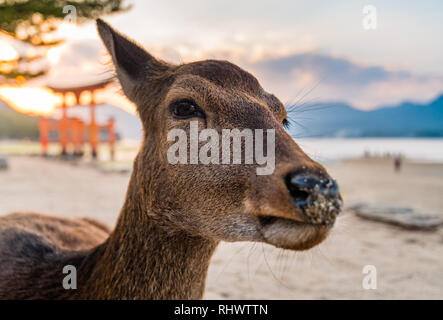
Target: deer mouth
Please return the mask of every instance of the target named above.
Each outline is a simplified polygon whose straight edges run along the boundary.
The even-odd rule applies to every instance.
[[[273,245],[280,248],[300,251],[309,249],[322,242],[328,235],[333,226],[333,223],[329,224],[315,224],[302,222],[280,217],[272,216],[259,216],[260,231],[266,243]]]

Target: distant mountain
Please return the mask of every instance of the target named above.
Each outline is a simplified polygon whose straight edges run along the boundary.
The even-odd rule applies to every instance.
[[[384,107],[370,111],[364,111],[356,109],[345,103],[324,102],[295,108],[289,112],[294,123],[289,132],[296,137],[443,137],[443,94],[441,96],[427,104],[420,104],[409,102],[405,102],[396,106]],[[0,100],[0,138],[22,139],[23,138],[38,139],[38,118],[18,113]],[[108,104],[104,104],[97,107],[96,116],[98,122],[105,123],[111,117],[116,118],[116,131],[122,139],[140,140],[142,136],[142,126],[138,116],[129,113],[117,107]],[[88,107],[79,106],[68,110],[68,115],[78,117],[89,122],[90,116]],[[60,109],[53,115],[60,118]]]
[[[0,101],[0,112],[6,112],[11,113],[15,111],[5,102],[1,100]]]
[[[14,110],[10,107],[4,102],[0,100],[0,139],[29,139],[34,140],[38,139],[39,135],[38,128],[38,118],[22,114]]]
[[[294,136],[311,137],[443,137],[443,95],[428,104],[419,104],[407,102],[391,107],[384,107],[370,111],[364,111],[356,109],[345,103],[339,103],[327,102],[304,106],[291,112],[291,117],[296,122],[290,130]],[[138,116],[129,113],[117,107],[107,104],[99,105],[96,113],[97,121],[104,123],[112,116],[116,119],[116,129],[121,138],[138,140],[142,138],[142,126]],[[77,107],[69,109],[69,116],[77,116],[89,122],[89,107]]]
[[[420,104],[409,102],[402,103],[396,106],[386,107],[379,108],[371,111],[364,111],[356,109],[344,103],[321,103],[304,106],[299,108],[295,107],[291,112],[291,118],[296,122],[290,131],[294,136],[307,137],[336,136],[334,137],[443,137],[443,94],[428,104]]]

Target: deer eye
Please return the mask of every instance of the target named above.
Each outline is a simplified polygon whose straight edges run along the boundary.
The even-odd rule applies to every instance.
[[[180,101],[173,102],[169,107],[170,110],[174,117],[175,117],[179,119],[185,119],[198,117],[199,118],[205,118],[205,114],[204,113],[193,101],[187,100],[178,100]]]

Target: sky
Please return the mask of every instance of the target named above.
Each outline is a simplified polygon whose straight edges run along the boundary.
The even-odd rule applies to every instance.
[[[133,5],[129,11],[103,18],[117,29],[144,46],[147,50],[161,58],[176,63],[212,58],[231,60],[255,75],[266,90],[275,94],[286,104],[297,103],[331,101],[343,101],[361,109],[373,109],[381,106],[394,105],[406,100],[421,102],[429,101],[443,92],[443,1],[434,0],[420,1],[379,0],[365,1],[332,1],[320,0],[304,1],[284,0],[266,1],[262,0],[248,1],[229,0],[153,1],[134,0],[125,2]],[[65,23],[59,29],[59,35],[67,40],[63,45],[50,50],[48,57],[49,75],[28,84],[35,86],[62,84],[68,85],[92,82],[105,76],[105,51],[98,38],[93,22],[78,27]],[[364,29],[364,21],[368,14],[363,11],[368,4],[375,8],[376,29]],[[119,102],[122,107],[130,109],[129,105]],[[12,53],[4,50],[4,55]]]

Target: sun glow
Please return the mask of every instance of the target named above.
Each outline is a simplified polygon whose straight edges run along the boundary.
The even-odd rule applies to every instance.
[[[30,87],[5,85],[0,87],[0,99],[4,101],[15,110],[21,113],[36,115],[51,115],[56,109],[62,105],[63,101],[63,95],[55,93],[49,88],[41,87]],[[109,103],[122,109],[135,115],[136,111],[135,106],[126,98],[113,90],[102,89],[95,92],[93,101],[97,104]],[[78,104],[83,105],[88,105],[92,100],[92,95],[88,92],[83,92],[78,102],[73,93],[69,92],[65,94],[65,103],[69,106],[73,106]]]
[[[54,65],[58,63],[60,59],[61,51],[60,47],[54,47],[50,49],[49,49],[47,53],[47,58],[51,65]]]
[[[54,94],[50,89],[37,87],[29,87],[7,86],[0,86],[0,99],[4,100],[7,104],[17,111],[23,113],[38,115],[48,115],[52,113],[57,106],[61,105],[62,100],[60,96]]]
[[[12,61],[18,59],[18,54],[16,50],[7,42],[3,40],[0,40],[0,61]]]

